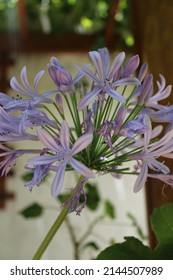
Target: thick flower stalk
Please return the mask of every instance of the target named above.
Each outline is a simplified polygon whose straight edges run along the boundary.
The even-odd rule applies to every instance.
[[[32,87],[28,82],[26,67],[21,70],[20,83],[15,76],[10,81],[11,87],[15,93],[13,97],[0,92],[0,138],[1,160],[0,165],[1,175],[7,175],[18,159],[27,153],[28,159],[24,168],[33,172],[33,179],[24,185],[32,190],[35,185],[40,186],[44,177],[50,173],[54,174],[51,190],[52,196],[58,196],[63,186],[64,179],[67,173],[74,170],[78,173],[81,180],[77,187],[72,191],[72,195],[65,205],[71,211],[75,211],[79,214],[83,206],[79,207],[80,195],[85,196],[83,187],[86,180],[93,179],[98,175],[103,175],[109,173],[117,179],[125,175],[136,175],[137,179],[134,188],[135,192],[139,191],[145,183],[148,177],[157,178],[169,185],[173,185],[172,175],[163,158],[173,158],[173,142],[172,117],[173,105],[166,106],[159,103],[170,95],[171,85],[166,86],[166,82],[162,74],[157,82],[158,91],[154,92],[153,74],[147,74],[147,64],[140,65],[139,55],[134,55],[128,60],[123,52],[114,57],[112,63],[108,49],[103,48],[89,53],[92,65],[75,65],[77,73],[73,76],[60,62],[57,58],[52,57],[48,66],[48,72],[56,87],[46,92],[39,93],[37,89],[39,81],[45,75],[43,70],[36,74]],[[161,125],[152,129],[152,122],[158,123],[162,120],[168,124],[160,137]],[[28,144],[20,150],[11,149],[16,141],[24,142],[29,140]],[[40,143],[40,149],[34,149],[32,141]],[[127,162],[133,162],[133,164],[127,167]]]

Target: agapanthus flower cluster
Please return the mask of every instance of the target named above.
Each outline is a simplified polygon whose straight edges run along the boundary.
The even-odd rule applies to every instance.
[[[76,210],[78,206],[80,195],[84,194],[83,185],[87,180],[109,173],[116,178],[120,178],[125,174],[133,174],[137,176],[134,188],[135,192],[139,191],[144,185],[148,177],[156,178],[169,185],[173,186],[173,175],[166,163],[166,158],[173,158],[173,131],[172,127],[173,117],[173,105],[165,106],[159,103],[171,94],[171,85],[166,86],[165,78],[160,75],[156,90],[154,90],[153,75],[147,73],[148,69],[146,64],[140,65],[139,55],[135,55],[127,59],[124,52],[116,55],[111,63],[111,57],[107,48],[89,52],[91,64],[85,66],[75,65],[76,73],[75,77],[65,68],[61,64],[57,58],[52,57],[48,66],[48,72],[55,85],[50,91],[41,93],[36,88],[45,71],[41,71],[36,75],[32,86],[28,83],[26,67],[21,70],[20,83],[14,76],[10,82],[11,87],[15,93],[15,98],[0,92],[0,139],[1,159],[0,166],[1,174],[6,176],[19,157],[28,154],[28,159],[24,168],[33,172],[33,179],[24,185],[31,190],[35,185],[39,186],[46,175],[50,172],[54,174],[51,190],[52,196],[57,196],[61,190],[66,172],[74,170],[80,175],[81,180],[73,194],[71,201],[70,208]],[[10,147],[12,141],[29,141],[32,145],[26,149],[20,149],[14,150]],[[40,149],[35,149],[32,141],[40,142]],[[167,123],[165,130],[159,123],[161,122]],[[129,164],[132,160],[134,164]]]

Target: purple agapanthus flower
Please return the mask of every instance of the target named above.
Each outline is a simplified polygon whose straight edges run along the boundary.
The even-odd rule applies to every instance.
[[[125,72],[123,77],[117,80],[115,78],[124,60],[125,56],[124,51],[115,57],[113,63],[109,69],[110,60],[110,56],[107,48],[103,48],[98,51],[93,51],[89,52],[90,57],[94,65],[95,69],[95,74],[87,68],[89,67],[76,65],[77,69],[91,80],[93,81],[93,85],[91,91],[87,94],[79,101],[78,106],[78,110],[82,110],[94,100],[97,96],[102,99],[105,94],[106,93],[113,98],[119,102],[125,103],[125,98],[115,89],[119,86],[130,85],[139,85],[139,80],[131,75],[133,71],[136,67],[134,66],[134,59],[130,62],[133,64],[130,70],[130,64],[127,65]],[[127,74],[130,73],[130,76]],[[136,57],[135,60],[136,63]]]
[[[149,128],[145,131],[144,136],[144,146],[142,150],[142,151],[133,154],[128,157],[131,160],[137,160],[140,171],[139,175],[135,183],[134,188],[134,192],[138,192],[143,186],[146,181],[148,174],[148,169],[154,170],[154,171],[163,173],[164,174],[168,174],[170,173],[170,169],[163,163],[158,161],[157,158],[162,156],[163,157],[172,157],[173,147],[172,143],[173,141],[173,130],[169,131],[163,138],[155,143],[151,144],[150,145],[151,135],[151,123],[149,117],[145,115],[144,117],[144,121],[145,125]]]
[[[0,157],[4,158],[4,159],[0,161],[0,174],[1,176],[5,176],[9,173],[10,169],[14,166],[17,160],[17,158],[25,154],[32,154],[41,152],[41,150],[39,149],[25,149],[13,150],[1,144],[0,143],[1,154],[0,152]]]
[[[28,81],[26,67],[23,67],[21,71],[21,75],[20,76],[22,84],[21,86],[20,84],[16,78],[16,77],[11,78],[10,83],[11,88],[19,94],[17,94],[17,98],[11,97],[6,97],[6,95],[2,93],[0,95],[0,102],[5,110],[9,112],[26,109],[29,105],[34,105],[38,107],[43,107],[42,103],[51,103],[54,101],[46,96],[48,96],[56,92],[55,90],[47,92],[40,94],[38,93],[37,88],[39,82],[44,73],[44,71],[43,70],[37,73],[37,74],[34,79],[34,82],[33,89],[30,85]]]
[[[0,108],[0,141],[6,141],[10,142],[14,141],[31,140],[38,140],[38,137],[29,133],[24,130],[21,130],[20,126],[21,122],[21,117],[14,116],[8,115],[6,111],[1,107]]]
[[[56,169],[57,171],[53,181],[52,188],[52,195],[57,197],[62,187],[63,183],[67,164],[71,165],[74,169],[87,178],[93,178],[95,177],[92,171],[86,166],[82,163],[75,159],[74,156],[84,149],[92,142],[93,136],[92,134],[85,134],[78,138],[71,149],[69,146],[70,145],[69,128],[67,122],[63,121],[60,131],[59,137],[57,142],[52,136],[42,129],[38,129],[38,137],[43,144],[54,154],[50,155],[44,155],[33,157],[27,161],[35,166],[45,165],[46,166],[51,166],[55,163],[57,167]]]

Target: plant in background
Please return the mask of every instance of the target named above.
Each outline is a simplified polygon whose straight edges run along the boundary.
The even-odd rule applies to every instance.
[[[137,179],[133,191],[138,192],[143,186],[148,177],[153,177],[163,181],[167,185],[173,185],[173,177],[165,161],[157,159],[173,158],[173,136],[171,112],[172,106],[163,106],[158,102],[168,97],[171,91],[171,86],[167,86],[164,77],[160,74],[160,81],[157,82],[158,90],[154,92],[152,74],[147,74],[147,64],[139,65],[139,58],[136,54],[124,63],[125,56],[123,52],[115,56],[111,64],[109,51],[105,48],[97,50],[89,52],[92,64],[92,68],[88,65],[84,66],[76,65],[77,73],[74,77],[62,66],[57,58],[52,57],[48,66],[49,74],[55,84],[55,89],[40,94],[37,90],[38,83],[45,71],[41,71],[35,76],[33,88],[29,84],[25,66],[21,72],[21,83],[14,77],[10,80],[10,85],[17,94],[17,99],[0,92],[0,135],[1,161],[0,166],[2,175],[6,175],[19,157],[28,154],[28,158],[25,169],[34,173],[32,179],[24,185],[31,191],[35,185],[39,186],[46,175],[50,173],[54,174],[51,190],[53,196],[59,196],[67,172],[74,170],[79,174],[78,180],[69,197],[63,204],[61,212],[33,259],[39,259],[68,213],[74,211],[79,215],[85,206],[87,198],[84,189],[85,183],[89,180],[108,173],[119,179],[125,174],[136,175]],[[6,147],[5,143],[28,140],[41,143],[40,148],[35,149],[33,144],[26,149],[13,150]],[[161,136],[162,126],[158,125],[153,130],[152,123],[159,122],[164,113],[164,122],[169,123]],[[89,80],[89,87],[83,83],[83,76]],[[129,167],[129,162],[134,162],[134,168]],[[81,195],[84,203],[79,204]]]

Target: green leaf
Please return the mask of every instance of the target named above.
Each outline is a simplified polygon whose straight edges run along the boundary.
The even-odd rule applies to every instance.
[[[43,207],[36,203],[33,203],[33,204],[26,208],[21,211],[20,212],[21,215],[25,218],[36,218],[40,216],[43,212]]]
[[[154,253],[154,259],[161,260],[173,260],[173,240],[167,240],[169,241],[165,241],[161,243],[155,248]]]
[[[94,211],[98,208],[100,201],[100,194],[99,194],[97,185],[88,183],[85,184],[85,185],[87,201],[86,204],[87,208],[88,208],[93,211]]]
[[[125,237],[125,242],[121,243],[118,243],[108,247],[104,250],[98,255],[97,260],[148,260],[153,259],[153,252],[139,240],[137,238],[131,237]]]
[[[24,173],[21,177],[21,178],[24,182],[28,182],[28,181],[32,180],[34,173],[35,172],[28,172]]]
[[[89,242],[85,244],[84,247],[85,248],[90,247],[95,250],[99,250],[99,246],[94,242]]]
[[[114,219],[115,219],[116,216],[115,211],[115,207],[114,206],[110,201],[106,200],[105,199],[104,206],[105,213],[109,218]]]
[[[151,218],[151,225],[154,232],[157,238],[159,243],[166,242],[168,242],[168,240],[172,240],[170,241],[173,242],[173,204],[171,203],[163,205],[159,208],[154,209],[154,210],[150,218]]]

